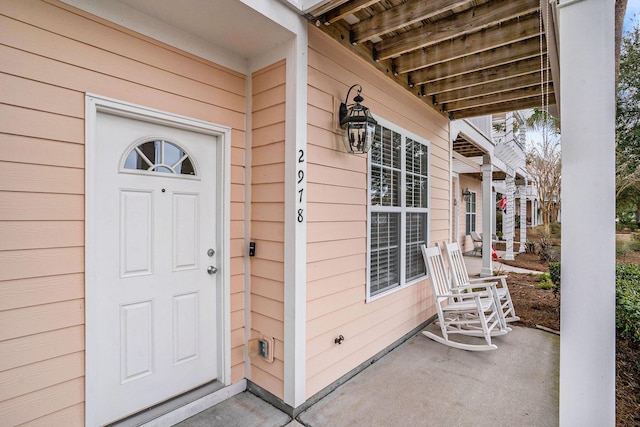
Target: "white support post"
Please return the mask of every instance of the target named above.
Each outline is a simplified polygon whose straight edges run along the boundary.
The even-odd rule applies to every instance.
[[[481,277],[493,276],[493,269],[491,252],[492,242],[492,226],[494,222],[495,211],[492,180],[493,174],[493,167],[489,159],[485,158],[485,162],[481,167],[483,179],[482,184],[483,195],[482,200],[482,230],[483,234],[482,249],[482,262]]]
[[[504,235],[506,242],[506,251],[504,259],[507,260],[514,260],[514,252],[513,252],[515,228],[514,222],[515,204],[515,181],[514,176],[508,174],[505,179],[506,187],[506,193],[507,203],[506,212],[503,216],[503,223]]]
[[[562,205],[563,215],[562,244],[562,278],[560,380],[560,426],[615,426],[615,88],[614,65],[614,0],[562,0],[559,6],[560,52],[561,73],[560,77],[562,126]]]
[[[520,202],[520,241],[519,252],[521,253],[525,252],[526,248],[526,224],[527,202],[527,179],[524,180],[524,185],[519,186]]]

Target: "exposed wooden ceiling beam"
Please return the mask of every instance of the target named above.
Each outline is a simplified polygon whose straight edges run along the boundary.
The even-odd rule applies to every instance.
[[[419,28],[379,42],[375,46],[380,58],[389,58],[398,56],[408,52],[435,44],[465,34],[473,33],[511,19],[529,14],[537,10],[539,6],[539,0],[523,0],[519,1],[507,0],[496,0],[444,19],[423,26]]]
[[[308,15],[315,18],[349,1],[350,0],[331,0],[327,2],[327,3],[309,11],[308,10]]]
[[[532,73],[500,80],[456,90],[441,93],[434,96],[435,103],[450,105],[455,102],[473,98],[484,97],[503,92],[507,92],[542,84],[541,79],[541,72],[539,71]]]
[[[538,38],[533,38],[485,52],[480,53],[439,64],[413,72],[410,77],[415,84],[427,83],[436,80],[460,75],[514,62],[534,57],[540,57],[540,48]],[[545,45],[543,42],[543,54],[546,53]],[[396,68],[400,67],[396,63]]]
[[[510,101],[516,101],[529,98],[534,99],[538,98],[542,95],[543,91],[538,81],[536,85],[511,91],[507,91],[455,102],[443,104],[446,111],[455,113],[459,110],[469,109]],[[553,92],[553,88],[550,84],[549,88],[549,92]]]
[[[540,70],[540,65],[541,61],[539,57],[536,57],[525,60],[506,64],[486,69],[449,78],[442,79],[431,82],[425,85],[424,93],[427,95],[434,95],[443,92],[455,90],[505,79],[535,72]],[[543,59],[543,63],[546,63],[546,54]]]
[[[322,17],[325,23],[331,24],[336,22],[351,14],[355,13],[380,1],[381,0],[352,0],[352,1],[337,7],[333,9],[328,12]]]
[[[402,3],[383,12],[372,16],[357,23],[352,25],[353,38],[356,43],[361,43],[368,40],[413,24],[437,15],[470,2],[472,0],[434,0],[430,1],[418,0],[408,0],[407,2]]]
[[[512,101],[501,102],[485,106],[450,112],[450,119],[459,119],[487,115],[536,107],[541,105],[541,96],[528,98]],[[549,92],[549,105],[556,105],[555,93]]]
[[[506,45],[535,37],[539,37],[540,33],[539,19],[537,14],[531,14],[522,19],[515,19],[498,26],[492,27],[482,31],[448,40],[429,47],[408,53],[395,60],[400,74],[407,71],[403,64],[421,64],[422,68],[477,53],[501,47]],[[384,59],[378,52],[380,58]]]

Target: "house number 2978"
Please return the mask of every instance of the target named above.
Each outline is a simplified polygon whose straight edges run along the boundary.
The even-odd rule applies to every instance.
[[[298,200],[298,206],[302,205],[305,189],[305,173],[302,167],[305,161],[304,154],[304,150],[300,149],[298,151],[298,160],[299,168],[297,171],[297,176]],[[300,223],[304,222],[304,208],[297,208],[297,221]]]

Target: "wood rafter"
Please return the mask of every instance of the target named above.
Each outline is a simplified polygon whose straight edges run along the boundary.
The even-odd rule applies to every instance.
[[[540,28],[538,14],[530,14],[526,18],[512,20],[502,25],[492,27],[474,34],[461,36],[432,46],[408,53],[395,60],[398,73],[403,73],[459,58],[483,52],[525,40],[534,39],[529,42],[538,45],[539,52],[539,40]],[[505,31],[511,37],[505,38]],[[379,55],[381,59],[385,57]]]
[[[540,52],[538,43],[526,40],[483,53],[457,59],[448,62],[437,64],[431,67],[419,70],[411,74],[412,81],[416,84],[427,83],[431,81],[453,76],[464,75],[489,68],[516,62],[535,57],[540,58]]]
[[[540,105],[542,93],[548,89],[550,105],[555,104],[557,87],[552,80],[558,77],[557,57],[558,53],[553,42],[547,53],[546,29],[555,27],[541,21],[539,0],[330,0],[305,16],[345,48],[364,60],[398,84],[440,112],[454,118],[506,112]],[[540,81],[542,77],[550,83],[542,88]],[[555,14],[549,16],[552,22]]]
[[[334,23],[342,19],[347,16],[355,13],[376,3],[381,0],[353,0],[336,8],[328,12],[322,17],[324,22],[330,24]]]
[[[448,78],[432,81],[425,85],[424,93],[427,95],[433,95],[444,92],[456,90],[497,81],[503,80],[540,71],[540,58],[536,57],[517,62],[513,62],[498,66],[489,68],[482,70]],[[546,61],[546,55],[543,60]]]
[[[542,84],[541,79],[541,73],[538,69],[536,72],[519,76],[513,77],[456,90],[441,93],[434,96],[435,103],[448,104],[473,98],[484,97],[496,94],[503,92],[507,92]]]
[[[534,12],[539,6],[539,0],[523,0],[519,1],[507,0],[497,0],[481,6],[422,27],[382,41],[375,46],[379,56],[384,59],[398,56],[405,53],[439,43],[449,39],[476,32],[488,27],[497,25],[502,22]]]
[[[516,90],[510,90],[502,92],[460,101],[451,102],[446,104],[446,110],[452,112],[456,112],[460,110],[482,107],[499,102],[515,101],[523,99],[529,99],[533,97],[540,98],[546,89],[541,87],[540,82],[536,83],[538,84]],[[549,90],[554,89],[550,85]]]
[[[451,10],[456,7],[469,3],[472,0],[434,0],[430,1],[418,0],[410,0],[389,9],[382,13],[374,15],[369,18],[354,24],[351,29],[353,33],[353,38],[356,43],[360,43],[370,40],[375,37],[383,35]]]

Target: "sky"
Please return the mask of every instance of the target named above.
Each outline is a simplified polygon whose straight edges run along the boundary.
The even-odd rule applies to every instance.
[[[624,23],[623,26],[623,31],[627,31],[633,27],[634,15],[638,15],[634,19],[640,19],[640,0],[628,0]]]

